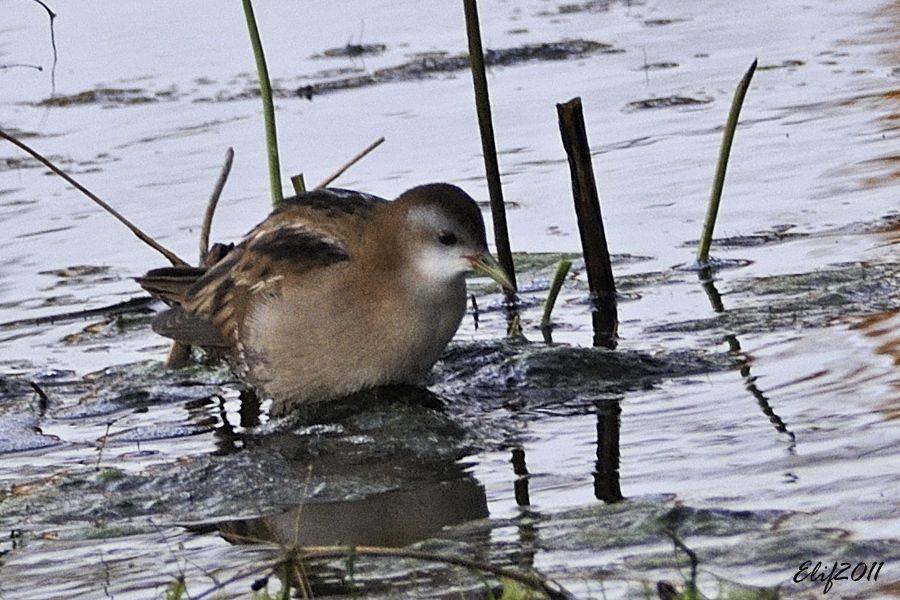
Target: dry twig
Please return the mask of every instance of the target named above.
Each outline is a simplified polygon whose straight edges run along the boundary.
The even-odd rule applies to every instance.
[[[355,156],[348,161],[332,174],[316,186],[314,189],[323,189],[339,177],[351,167],[361,160],[385,141],[385,138],[382,136],[368,146]]]
[[[673,530],[665,528],[664,533],[672,540],[675,547],[683,551],[688,557],[690,561],[691,572],[689,586],[690,597],[696,597],[696,590],[697,572],[699,561],[695,552],[683,542]]]
[[[201,229],[199,243],[200,245],[199,262],[200,267],[205,264],[209,248],[209,242],[212,220],[220,197],[232,167],[234,156],[234,150],[230,146],[226,152],[225,161],[223,165],[213,191],[208,202]]]
[[[58,61],[58,54],[55,36],[55,29],[54,24],[57,14],[45,3],[41,0],[33,0],[38,4],[48,13],[50,24],[50,35],[51,45],[53,52],[53,60],[51,70],[51,97],[55,95],[55,74]]]
[[[89,198],[131,230],[133,234],[168,259],[173,266],[189,266],[186,262],[169,250],[158,243],[108,204],[55,165],[48,159],[4,130],[0,129],[0,138],[5,139],[30,155],[66,181]]]

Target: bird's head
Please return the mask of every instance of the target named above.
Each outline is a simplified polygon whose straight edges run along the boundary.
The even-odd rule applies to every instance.
[[[463,277],[467,272],[472,271],[488,276],[506,290],[515,291],[508,276],[488,250],[484,223],[481,212],[474,200],[460,188],[447,183],[435,183],[415,187],[403,193],[396,201],[402,210],[404,231],[403,235],[411,247],[409,259],[413,261],[420,276],[427,281],[437,283],[445,282]]]

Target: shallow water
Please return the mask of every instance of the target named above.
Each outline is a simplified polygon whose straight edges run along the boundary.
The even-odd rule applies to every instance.
[[[670,526],[699,554],[703,592],[726,595],[716,577],[746,585],[785,586],[786,594],[821,594],[821,587],[789,583],[802,560],[887,562],[878,584],[838,581],[829,596],[896,597],[900,521],[898,327],[900,264],[897,253],[898,2],[862,1],[812,6],[790,1],[760,7],[730,3],[513,2],[481,3],[484,46],[502,51],[573,39],[600,42],[603,49],[559,60],[536,59],[491,68],[489,80],[514,250],[579,252],[554,104],[582,95],[621,301],[619,351],[590,351],[590,317],[581,270],[563,288],[553,338],[583,350],[494,345],[506,327],[496,294],[481,295],[478,329],[468,317],[431,387],[446,404],[441,412],[406,401],[310,419],[281,432],[239,397],[239,385],[223,370],[165,374],[158,365],[167,345],[148,330],[148,315],[0,327],[0,465],[2,529],[13,532],[0,546],[0,598],[157,597],[182,572],[194,594],[247,569],[250,573],[227,586],[222,597],[244,597],[273,554],[260,545],[231,545],[215,532],[237,531],[264,539],[257,516],[283,513],[298,504],[318,507],[307,532],[340,518],[361,532],[372,526],[350,515],[394,509],[407,514],[408,538],[393,524],[391,544],[435,535],[431,525],[449,525],[432,547],[544,572],[581,597],[643,597],[659,578],[683,586],[686,561],[661,531]],[[52,99],[49,73],[25,68],[0,69],[1,120],[185,259],[196,255],[197,224],[228,145],[237,157],[213,230],[216,239],[235,240],[268,212],[263,137],[242,13],[214,2],[155,4],[152,12],[114,1],[56,8],[59,60]],[[466,49],[461,9],[455,3],[270,4],[256,7],[275,85],[284,175],[302,170],[312,185],[381,134],[388,141],[337,183],[390,197],[422,181],[450,180],[486,201],[470,78],[446,67],[411,78],[294,98],[292,90],[351,87],[340,80],[399,69],[427,53],[435,64]],[[106,306],[140,295],[131,277],[163,262],[84,198],[7,146],[0,147],[0,323]],[[757,55],[760,61],[735,140],[713,254],[738,266],[717,271],[712,287],[702,285],[690,265],[731,93],[744,70]],[[440,566],[358,559],[356,582],[374,595],[482,593],[481,581]],[[0,65],[51,62],[46,16],[32,3],[0,2]],[[525,335],[538,343],[539,307],[552,266],[524,273]],[[347,590],[341,561],[317,573],[318,597]],[[360,55],[312,57],[363,44],[376,47]],[[44,404],[26,382],[33,379],[50,397]],[[429,507],[421,519],[403,503]]]

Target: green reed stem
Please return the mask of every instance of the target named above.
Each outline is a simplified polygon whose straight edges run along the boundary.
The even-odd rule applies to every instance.
[[[757,61],[755,58],[750,67],[744,75],[737,87],[732,101],[728,117],[723,133],[714,180],[697,254],[697,262],[704,265],[708,260],[711,243],[721,198],[727,166],[736,127],[744,99],[757,66]]]
[[[242,0],[243,6],[257,67],[264,117],[268,158],[269,175],[273,206],[278,206],[284,198],[281,179],[274,110],[271,86],[264,53],[253,9],[251,0]]]
[[[540,325],[541,329],[549,328],[551,324],[551,315],[563,283],[571,267],[572,261],[565,259],[561,259],[558,263],[543,309],[543,314]]]

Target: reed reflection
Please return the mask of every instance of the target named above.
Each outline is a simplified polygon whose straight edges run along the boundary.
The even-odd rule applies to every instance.
[[[620,436],[620,398],[600,401],[596,402],[597,428],[596,459],[594,473],[594,496],[601,501],[611,503],[620,502],[623,498],[619,484]]]

